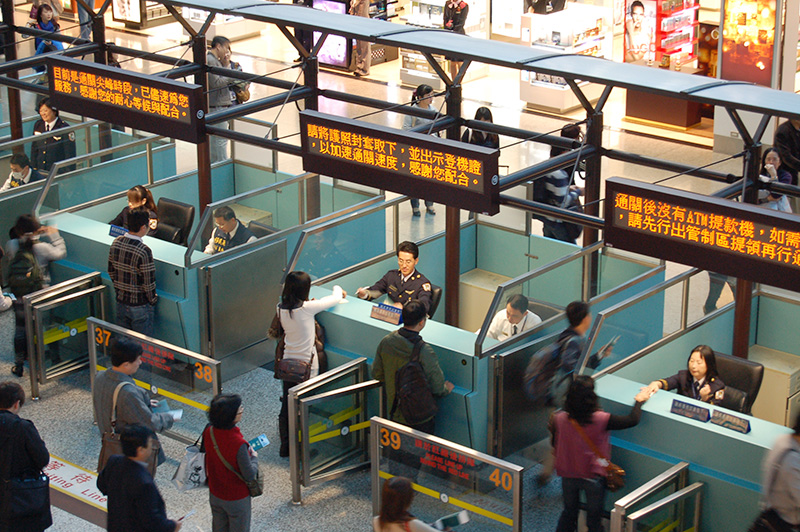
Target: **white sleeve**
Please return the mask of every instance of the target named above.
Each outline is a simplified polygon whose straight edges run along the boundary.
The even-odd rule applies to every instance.
[[[2,187],[0,187],[0,192],[7,190],[11,188],[11,183],[12,177],[9,175],[8,179],[7,179]]]
[[[254,235],[253,235],[245,242],[248,243],[255,241],[258,238]]]
[[[35,254],[49,262],[60,260],[66,257],[67,252],[64,239],[57,232],[49,236],[50,243],[41,241],[34,245]]]
[[[303,308],[314,315],[318,313],[333,307],[342,301],[342,288],[338,285],[333,288],[333,293],[320,299],[307,301],[303,304]]]
[[[214,240],[213,231],[212,232],[212,236],[211,236],[207,245],[204,250],[205,255],[206,254],[214,254],[213,241]]]
[[[502,313],[506,311],[502,310],[493,317],[487,332],[487,337],[494,338],[492,339],[498,340],[501,332],[502,332],[500,324],[502,320]]]

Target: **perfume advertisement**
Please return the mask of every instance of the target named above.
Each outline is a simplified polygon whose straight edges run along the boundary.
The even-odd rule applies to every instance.
[[[634,0],[628,4],[625,16],[624,62],[636,62],[646,64],[652,64],[655,58],[655,34],[656,0]]]

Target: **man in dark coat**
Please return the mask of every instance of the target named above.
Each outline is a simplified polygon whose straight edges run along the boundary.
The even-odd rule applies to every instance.
[[[12,382],[1,382],[0,387],[0,484],[12,479],[36,477],[49,462],[51,456],[33,423],[18,416],[19,411],[25,400],[24,390],[19,384]],[[27,515],[12,515],[17,508],[13,507],[9,496],[12,492],[0,489],[0,532],[41,532],[52,525],[49,496],[48,491],[45,502],[38,511],[33,511]]]
[[[108,497],[108,517],[107,528],[108,532],[177,532],[182,527],[182,522],[167,519],[165,504],[155,484],[154,479],[145,466],[153,450],[154,432],[146,426],[139,424],[132,424],[123,428],[120,433],[121,444],[124,455],[115,455],[111,457],[99,475],[97,482],[98,489]]]

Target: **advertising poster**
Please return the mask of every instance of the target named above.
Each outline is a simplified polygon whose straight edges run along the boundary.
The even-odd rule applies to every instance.
[[[632,0],[628,5],[625,15],[624,62],[643,62],[651,65],[654,60],[655,44],[655,27],[656,5],[655,0]]]

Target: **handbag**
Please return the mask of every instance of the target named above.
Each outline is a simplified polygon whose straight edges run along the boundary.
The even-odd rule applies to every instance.
[[[101,472],[112,455],[123,455],[119,432],[116,432],[116,408],[118,396],[120,391],[123,386],[128,385],[134,386],[129,382],[120,382],[114,390],[112,405],[111,422],[111,431],[104,432],[102,436],[102,445],[98,462],[97,473]],[[147,468],[153,477],[155,477],[158,461],[160,445],[157,439],[153,438],[152,448],[153,450],[148,461]]]
[[[186,451],[175,473],[172,478],[172,482],[180,492],[207,487],[207,476],[205,464],[205,454],[198,445],[202,437],[202,433],[193,445],[186,447]]]
[[[601,454],[596,446],[588,436],[580,425],[575,420],[570,418],[570,421],[595,455],[599,463],[605,465],[606,471],[606,485],[609,491],[615,492],[624,487],[626,474],[624,469],[613,463],[607,458]]]
[[[236,86],[234,88],[234,92],[237,102],[237,103],[241,104],[247,102],[251,97],[250,93],[249,88],[244,88]]]
[[[21,519],[49,512],[50,503],[49,492],[49,478],[42,471],[35,475],[3,481],[3,489],[6,493],[8,498],[7,510],[9,520]]]
[[[219,449],[214,435],[214,431],[213,427],[210,427],[210,433],[212,442],[217,455],[225,467],[233,473],[247,486],[251,497],[257,497],[263,494],[264,484],[264,477],[259,466],[256,476],[253,480],[249,481],[245,480],[240,473],[233,468],[225,459]]]
[[[300,383],[309,379],[315,354],[313,351],[310,361],[284,358],[285,344],[285,333],[280,320],[280,311],[279,307],[268,331],[268,337],[279,339],[276,348],[274,370],[274,378],[293,383]],[[319,370],[322,374],[327,368],[327,357],[324,351],[324,329],[315,319],[315,345],[319,362]]]

